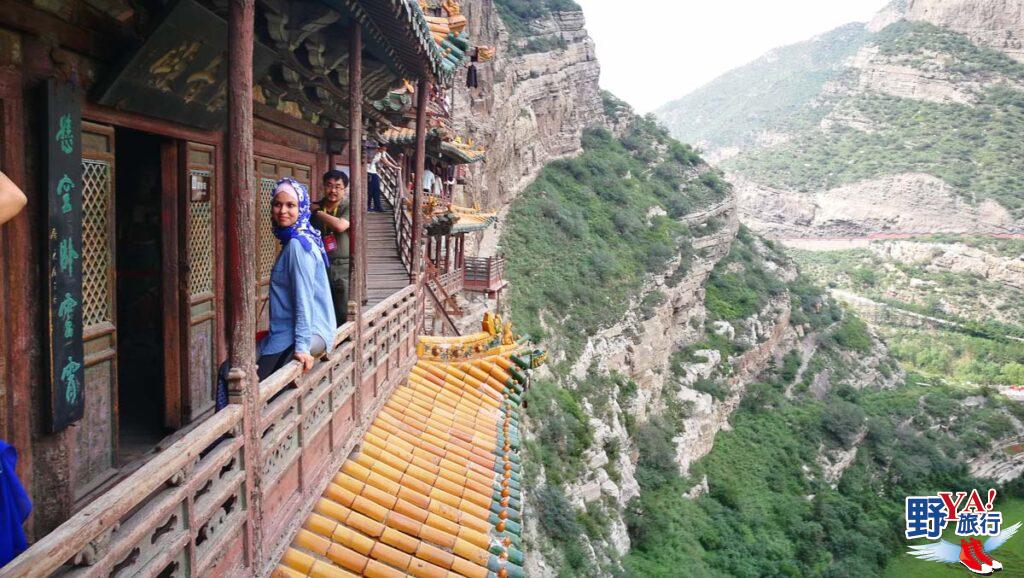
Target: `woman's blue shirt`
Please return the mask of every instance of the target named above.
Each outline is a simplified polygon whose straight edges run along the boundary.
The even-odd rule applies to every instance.
[[[305,249],[298,238],[293,238],[283,248],[271,272],[269,300],[270,320],[270,332],[260,344],[260,355],[280,353],[294,343],[296,352],[309,353],[312,336],[317,335],[323,339],[329,352],[332,348],[336,324],[330,288],[325,264],[319,253]]]

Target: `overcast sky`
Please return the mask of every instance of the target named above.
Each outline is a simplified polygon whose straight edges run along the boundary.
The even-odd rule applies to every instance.
[[[850,22],[867,21],[891,0],[576,0],[584,9],[588,31],[595,40],[602,71],[601,85],[645,113],[669,101],[683,96],[729,70],[753,60],[773,48],[802,41]]]

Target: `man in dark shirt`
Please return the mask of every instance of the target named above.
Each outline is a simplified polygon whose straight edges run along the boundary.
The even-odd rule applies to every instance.
[[[315,207],[311,222],[320,232],[330,263],[328,278],[331,289],[336,319],[339,326],[347,321],[347,306],[349,291],[350,257],[349,221],[350,213],[350,203],[347,193],[349,178],[345,173],[337,170],[330,170],[323,175],[323,197]]]

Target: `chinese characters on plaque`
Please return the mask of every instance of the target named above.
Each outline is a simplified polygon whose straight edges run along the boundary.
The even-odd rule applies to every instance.
[[[49,379],[50,431],[59,431],[82,417],[84,405],[84,358],[82,334],[82,209],[81,114],[79,101],[72,85],[51,78],[45,85],[46,99],[46,152],[45,177],[48,217],[48,239]]]

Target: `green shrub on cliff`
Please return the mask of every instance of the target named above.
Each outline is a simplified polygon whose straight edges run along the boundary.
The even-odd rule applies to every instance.
[[[830,333],[829,338],[835,342],[841,349],[846,349],[863,354],[870,352],[872,345],[872,339],[866,324],[861,320],[852,314],[848,314],[844,318],[842,322]]]
[[[581,10],[580,6],[572,0],[494,0],[499,15],[507,28],[510,36],[513,41],[513,50],[520,53],[528,53],[541,52],[564,46],[561,37],[539,38],[533,38],[520,47],[514,43],[517,40],[530,35],[530,22],[547,16],[554,12],[568,12]]]
[[[675,142],[650,119],[637,119],[620,140],[602,127],[585,131],[581,156],[550,163],[511,206],[502,250],[515,257],[508,261],[506,274],[511,282],[509,298],[518,326],[532,336],[553,338],[550,342],[574,360],[588,336],[619,320],[649,274],[664,272],[671,259],[690,259],[689,229],[674,218],[689,210],[699,210],[721,199],[727,188],[718,175],[708,170],[698,174],[699,159],[690,148]],[[655,305],[650,297],[647,307]]]
[[[772,297],[784,294],[786,287],[784,282],[768,267],[766,257],[759,255],[755,246],[756,240],[749,230],[741,226],[728,255],[717,263],[707,282],[705,303],[710,319],[732,321],[743,319],[755,314],[762,309]]]
[[[943,64],[943,71],[967,77],[978,75],[1000,74],[1013,79],[1024,79],[1024,64],[999,51],[974,44],[966,37],[951,30],[939,27],[927,22],[899,21],[885,28],[873,38],[873,42],[878,45],[880,53],[887,56],[917,58],[919,64],[932,59],[935,54],[949,55]]]
[[[946,488],[973,487],[963,458],[1006,433],[998,426],[971,433],[972,425],[990,421],[1008,427],[1008,414],[1018,410],[1016,404],[996,397],[985,398],[969,420],[958,420],[949,407],[957,407],[968,393],[953,388],[916,386],[913,379],[907,386],[893,390],[845,390],[820,400],[809,397],[773,395],[770,411],[755,403],[743,403],[730,419],[731,430],[718,433],[712,452],[692,466],[690,478],[663,475],[667,453],[657,441],[640,444],[637,477],[643,492],[628,505],[626,516],[632,547],[624,562],[627,577],[680,575],[679,567],[692,576],[879,576],[893,556],[905,549],[902,524],[904,498]],[[818,462],[823,447],[857,443],[857,456],[832,487]],[[683,497],[706,474],[709,491],[694,500]],[[966,431],[944,431],[962,424]],[[967,448],[962,440],[975,436]]]
[[[856,101],[856,108],[874,128],[871,132],[842,127],[825,132],[810,132],[779,146],[754,152],[725,163],[730,167],[764,184],[804,192],[821,191],[862,180],[895,174],[921,172],[940,178],[961,193],[995,200],[1019,216],[1024,210],[1024,156],[1017,154],[1020,142],[1024,141],[1024,93],[1008,88],[991,88],[981,102],[974,106],[933,103],[880,95],[863,96]]]
[[[872,38],[881,53],[901,64],[946,76],[951,83],[981,82],[986,87],[975,104],[941,103],[891,96],[853,88],[835,105],[842,118],[857,118],[857,128],[840,124],[826,129],[811,125],[793,133],[792,138],[781,144],[744,153],[726,162],[725,166],[762,184],[802,192],[816,192],[868,179],[907,173],[925,173],[943,180],[971,202],[992,199],[1009,209],[1017,218],[1024,214],[1024,157],[1018,153],[1024,134],[1024,92],[1019,88],[1024,79],[1024,65],[998,51],[974,45],[966,36],[925,23],[896,22]],[[1002,76],[1007,82],[992,82]],[[821,98],[834,99],[832,93]]]

